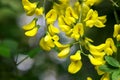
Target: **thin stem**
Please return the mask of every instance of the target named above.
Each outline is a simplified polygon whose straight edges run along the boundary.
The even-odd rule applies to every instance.
[[[86,56],[88,56],[88,55],[84,53],[81,45],[79,44],[81,46],[79,46],[82,54]]]
[[[21,64],[23,62],[30,57],[28,56],[26,56],[26,57],[16,64],[17,65]]]
[[[82,10],[83,5],[83,1],[81,1],[81,10],[79,16],[79,18],[78,22],[81,22],[82,20],[82,14],[83,8]]]
[[[112,0],[109,0],[113,3],[113,6],[120,7],[116,4],[117,3]]]
[[[114,7],[114,13],[115,19],[117,24],[119,24],[119,21],[117,13]]]

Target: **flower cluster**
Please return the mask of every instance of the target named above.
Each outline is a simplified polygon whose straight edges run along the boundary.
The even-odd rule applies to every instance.
[[[40,39],[39,44],[42,49],[48,51],[56,47],[59,50],[58,55],[59,58],[63,58],[70,57],[70,63],[68,67],[68,72],[72,73],[73,74],[77,73],[82,67],[82,59],[81,55],[86,56],[88,57],[91,63],[95,68],[99,75],[103,75],[101,79],[102,80],[110,80],[109,75],[110,77],[109,73],[105,72],[100,70],[99,67],[105,64],[106,64],[105,56],[111,56],[118,51],[117,50],[113,38],[107,38],[105,42],[97,46],[92,44],[93,40],[89,38],[85,35],[89,29],[94,28],[92,27],[102,28],[106,26],[105,23],[107,19],[106,20],[106,15],[100,16],[99,15],[97,11],[92,9],[91,6],[92,6],[100,2],[100,0],[77,0],[71,5],[70,1],[68,0],[59,0],[59,2],[53,2],[52,8],[46,13],[44,7],[37,7],[39,2],[35,2],[33,3],[28,0],[22,0],[23,7],[25,11],[28,16],[31,16],[35,14],[37,16],[43,16],[45,19],[46,24],[44,33],[45,32],[44,36]],[[22,27],[25,31],[25,35],[30,37],[35,36],[40,28],[39,24],[37,24],[37,18],[34,18],[30,23]],[[115,24],[114,29],[113,37],[116,38],[117,41],[120,41],[120,24]],[[60,38],[59,34],[62,33],[64,33],[67,37],[72,39],[72,41],[68,43],[64,44],[61,41],[60,43]],[[71,56],[70,52],[72,46],[77,46],[79,47]],[[82,50],[83,46],[88,52],[89,50],[89,53],[84,53],[83,48]],[[58,25],[58,27],[54,24],[57,23]],[[90,78],[88,78],[88,80],[93,80]]]

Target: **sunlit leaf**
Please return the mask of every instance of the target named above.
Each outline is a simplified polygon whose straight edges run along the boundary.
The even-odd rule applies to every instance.
[[[105,61],[106,59],[107,63],[114,67],[120,67],[120,63],[115,59],[114,58],[109,56],[105,56]]]
[[[120,69],[115,71],[112,73],[112,80],[120,80]]]
[[[115,69],[110,68],[108,65],[103,65],[99,67],[100,70],[104,72],[110,72],[108,73],[115,71],[113,70],[117,70]]]

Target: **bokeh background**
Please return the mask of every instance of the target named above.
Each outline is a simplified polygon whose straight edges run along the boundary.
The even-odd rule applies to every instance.
[[[84,63],[82,69],[78,73],[73,75],[68,73],[67,71],[67,67],[69,63],[69,59],[62,59],[62,60],[57,58],[57,54],[56,51],[53,50],[48,53],[40,49],[38,43],[40,37],[39,36],[41,32],[39,33],[37,37],[33,37],[31,38],[27,37],[24,35],[24,31],[21,29],[22,25],[23,25],[33,19],[33,17],[30,17],[26,16],[21,3],[21,0],[0,0],[0,80],[86,80],[87,75],[88,76],[90,76],[94,79],[92,80],[99,80],[100,75],[99,77],[96,73],[96,72],[89,62],[88,58],[87,58],[83,56],[82,62],[83,61]],[[99,13],[99,15],[107,15],[107,19],[106,26],[107,27],[99,29],[94,27],[88,31],[87,36],[94,40],[94,44],[97,45],[105,41],[107,37],[112,37],[113,33],[113,25],[116,23],[113,11],[113,6],[110,1],[111,0],[104,0],[99,4],[92,7],[92,8],[97,10]],[[46,9],[50,10],[49,9],[51,5],[52,7],[51,0],[48,0],[49,3],[46,4]],[[116,7],[115,8],[117,12],[119,20],[120,18],[120,7]],[[118,0],[116,0],[117,4],[120,6],[120,1]],[[41,25],[45,26],[43,21],[41,24]],[[32,1],[38,1],[36,0],[29,0]],[[40,18],[40,21],[42,21],[42,18]],[[44,0],[40,0],[41,2]],[[21,60],[26,59],[23,61]],[[70,0],[72,1],[74,0]]]

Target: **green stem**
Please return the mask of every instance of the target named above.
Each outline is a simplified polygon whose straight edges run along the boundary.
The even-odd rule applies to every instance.
[[[79,15],[79,19],[78,22],[82,22],[82,14],[83,8],[82,10],[83,4],[83,0],[82,0],[78,2],[82,2],[80,3],[81,5],[81,10]]]
[[[88,55],[84,53],[81,45],[79,44],[81,46],[79,46],[82,54],[86,56],[88,56]]]
[[[117,3],[112,0],[109,0],[113,3],[113,6],[120,7],[116,4]]]
[[[119,21],[117,13],[114,7],[114,13],[115,19],[117,24],[119,24]]]

